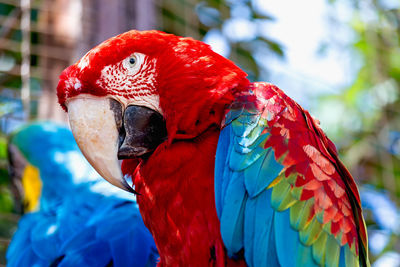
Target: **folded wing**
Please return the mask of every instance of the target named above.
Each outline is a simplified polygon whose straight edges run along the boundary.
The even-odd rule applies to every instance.
[[[251,93],[240,96],[227,113],[220,137],[216,156],[215,179],[216,205],[221,224],[221,234],[230,257],[244,257],[249,266],[368,266],[366,230],[362,216],[358,191],[352,177],[338,158],[334,145],[325,135],[311,116],[297,104],[276,87],[265,83],[256,83]]]

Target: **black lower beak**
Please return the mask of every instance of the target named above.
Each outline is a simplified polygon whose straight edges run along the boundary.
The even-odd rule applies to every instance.
[[[165,122],[163,116],[157,112],[149,108],[141,106],[132,105],[127,107],[122,117],[122,109],[119,108],[121,104],[117,103],[112,100],[111,107],[114,111],[115,117],[119,131],[119,141],[120,139],[118,154],[118,159],[125,159],[137,157],[143,157],[154,151],[158,145],[165,141],[167,138],[167,132]]]

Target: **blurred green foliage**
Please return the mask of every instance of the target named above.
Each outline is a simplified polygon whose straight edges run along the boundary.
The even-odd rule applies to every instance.
[[[13,202],[11,194],[9,187],[9,179],[7,169],[7,138],[4,136],[0,136],[0,213],[3,213],[12,212],[13,208]],[[0,234],[1,236],[1,232],[0,230]]]
[[[207,34],[213,33],[224,43],[226,55],[225,56],[232,60],[247,72],[250,80],[255,81],[260,79],[261,75],[261,66],[257,63],[256,54],[262,52],[266,52],[274,56],[284,58],[284,53],[283,46],[274,40],[260,34],[257,28],[263,23],[274,22],[274,18],[268,14],[263,14],[258,11],[252,1],[248,0],[240,0],[236,1],[226,0],[206,0],[202,1],[196,0],[170,0],[161,2],[161,12],[162,16],[158,17],[160,30],[183,36],[190,36],[196,39],[202,40],[207,37]],[[250,32],[246,33],[239,34],[242,30]],[[235,28],[235,26],[242,26],[242,29]]]
[[[343,159],[359,183],[368,184],[377,189],[381,189],[388,193],[391,200],[399,206],[400,202],[400,8],[400,3],[396,1],[370,0],[335,0],[330,2],[333,10],[339,5],[346,4],[351,13],[349,24],[338,21],[333,23],[341,23],[343,27],[349,27],[354,36],[353,40],[344,48],[353,50],[353,66],[359,69],[353,83],[339,94],[321,96],[317,104],[319,113],[327,115],[320,121],[327,122],[323,127],[339,147],[339,151]],[[400,251],[399,231],[390,233],[390,240],[378,255],[371,255],[372,262],[388,251]],[[374,217],[367,214],[366,219],[369,230],[380,229]]]
[[[328,133],[335,141],[348,164],[362,181],[371,183],[380,188],[385,188],[390,191],[399,205],[400,189],[400,155],[391,149],[391,133],[400,131],[400,10],[388,8],[382,5],[383,1],[371,0],[357,1],[349,0],[332,1],[333,9],[338,2],[350,1],[352,14],[350,26],[355,36],[354,40],[347,49],[352,49],[354,53],[354,67],[360,66],[358,73],[350,87],[346,88],[339,94],[322,96],[319,100],[318,105],[323,115],[323,109],[335,112],[338,116],[331,115],[327,118],[328,124],[325,128]]]
[[[13,213],[14,205],[12,195],[9,184],[10,181],[7,170],[7,139],[5,135],[0,135],[0,264],[5,264],[5,252],[8,245],[9,240],[16,228],[16,226],[19,216]]]

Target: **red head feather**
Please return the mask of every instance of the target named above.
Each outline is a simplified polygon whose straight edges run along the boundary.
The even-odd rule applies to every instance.
[[[168,132],[170,137],[190,138],[196,136],[213,124],[220,124],[225,106],[231,102],[235,93],[246,88],[248,84],[247,75],[230,61],[215,53],[205,43],[189,38],[183,38],[157,31],[137,31],[133,30],[109,39],[91,50],[78,62],[68,68],[61,74],[57,92],[61,106],[66,109],[65,102],[70,98],[85,93],[100,96],[115,96],[120,88],[101,82],[101,76],[105,67],[119,64],[132,53],[141,53],[147,56],[148,62],[153,62],[154,74],[149,75],[143,74],[140,80],[133,81],[129,94],[124,93],[124,97],[140,97],[141,93],[136,88],[146,86],[146,79],[154,79],[154,83],[148,80],[148,93],[158,94],[160,108],[166,120]],[[125,85],[124,80],[119,83]]]

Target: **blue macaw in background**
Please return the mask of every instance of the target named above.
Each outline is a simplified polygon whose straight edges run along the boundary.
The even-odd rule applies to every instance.
[[[69,129],[49,122],[32,123],[22,128],[10,137],[9,150],[11,170],[16,190],[22,192],[25,211],[33,211],[26,214],[20,220],[17,231],[13,237],[6,256],[8,266],[156,266],[159,256],[151,234],[144,225],[137,206],[134,195],[118,189],[102,179],[91,167],[83,157]],[[15,169],[24,165],[22,172]]]

